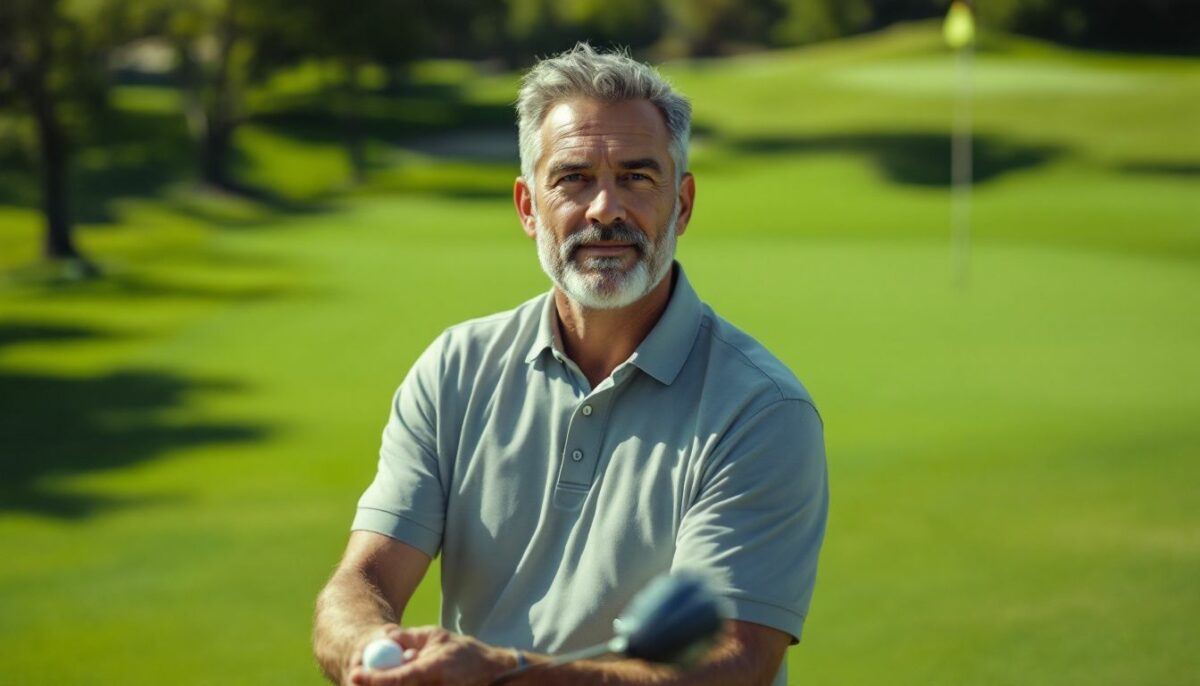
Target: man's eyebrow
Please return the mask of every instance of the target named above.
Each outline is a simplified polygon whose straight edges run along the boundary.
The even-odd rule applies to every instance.
[[[620,167],[625,170],[633,170],[646,169],[658,172],[662,172],[662,168],[658,161],[652,158],[641,158],[632,160],[622,161]]]
[[[591,168],[591,164],[587,162],[571,161],[563,161],[552,164],[549,170],[549,175],[556,175],[562,173],[566,173],[583,171]]]

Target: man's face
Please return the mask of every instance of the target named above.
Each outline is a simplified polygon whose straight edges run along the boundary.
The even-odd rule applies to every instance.
[[[685,193],[675,184],[675,170],[667,147],[669,135],[660,112],[647,100],[613,103],[582,99],[557,104],[546,116],[540,129],[542,154],[535,167],[535,199],[528,203],[529,212],[522,211],[521,182],[518,183],[518,207],[528,232],[537,239],[539,259],[545,272],[572,300],[590,309],[622,308],[642,298],[670,272],[677,233],[682,233],[690,214],[692,181],[688,176]]]

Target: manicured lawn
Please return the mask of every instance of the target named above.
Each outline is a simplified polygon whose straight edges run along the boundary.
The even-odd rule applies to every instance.
[[[1197,684],[1200,557],[1200,360],[1200,61],[1072,53],[1020,41],[1004,41],[977,59],[978,184],[971,286],[952,287],[946,177],[953,68],[930,29],[916,28],[799,51],[668,68],[697,108],[698,215],[680,245],[680,258],[702,297],[789,362],[815,395],[826,422],[833,501],[828,538],[804,642],[789,653],[794,684]],[[13,191],[0,218],[0,684],[319,683],[308,649],[312,599],[340,553],[357,496],[369,481],[390,394],[423,347],[446,325],[515,305],[548,286],[507,200],[515,162],[432,156],[447,134],[424,130],[420,142],[379,136],[371,147],[381,166],[366,187],[347,194],[338,138],[296,135],[288,121],[265,119],[242,132],[243,174],[294,201],[274,208],[191,191],[184,171],[143,193],[144,178],[113,186],[119,200],[96,199],[80,239],[110,275],[98,283],[54,284],[35,267],[37,217]],[[470,77],[460,88],[474,136],[512,96],[512,75]],[[172,117],[169,93],[131,89],[120,104],[143,117]],[[437,621],[436,572],[413,601],[407,623]],[[92,153],[84,178],[102,177],[126,158]]]

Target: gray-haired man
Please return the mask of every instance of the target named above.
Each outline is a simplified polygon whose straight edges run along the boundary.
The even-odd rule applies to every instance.
[[[648,580],[667,570],[689,568],[713,578],[734,610],[728,633],[699,666],[684,674],[633,661],[584,663],[527,675],[516,684],[785,684],[784,652],[800,635],[811,596],[828,507],[822,426],[808,394],[783,364],[700,302],[674,258],[675,240],[687,228],[695,197],[695,179],[685,171],[691,106],[650,68],[619,54],[600,54],[582,45],[539,64],[527,75],[518,102],[522,172],[513,189],[517,212],[555,288],[513,310],[449,328],[421,356],[397,391],[384,435],[377,477],[361,498],[344,560],[318,599],[314,642],[317,658],[331,680],[359,684],[484,684],[521,662],[607,640],[613,618]],[[437,553],[441,552],[442,627],[399,629],[405,605]],[[362,646],[381,635],[392,635],[412,656],[403,668],[367,673],[357,663]]]

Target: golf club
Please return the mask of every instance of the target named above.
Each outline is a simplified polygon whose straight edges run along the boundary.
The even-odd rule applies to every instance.
[[[613,623],[614,637],[606,642],[558,656],[549,661],[520,667],[504,674],[490,683],[495,686],[531,670],[552,668],[578,661],[612,655],[683,667],[693,664],[716,642],[728,613],[724,603],[702,577],[687,572],[658,576],[634,597],[624,611]]]

